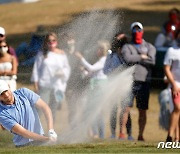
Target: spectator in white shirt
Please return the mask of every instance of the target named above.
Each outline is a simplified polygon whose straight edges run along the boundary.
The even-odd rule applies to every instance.
[[[33,68],[32,76],[31,81],[34,82],[35,91],[39,94],[44,101],[48,103],[52,111],[54,120],[55,120],[55,116],[57,108],[61,106],[62,101],[64,97],[64,93],[66,89],[67,82],[70,74],[70,68],[67,57],[64,51],[58,48],[58,39],[56,34],[52,32],[51,32],[46,35],[43,45],[43,49],[42,52],[39,52],[36,58]]]
[[[90,78],[90,91],[89,100],[92,107],[96,106],[98,102],[101,91],[101,85],[105,84],[107,79],[107,77],[104,73],[103,70],[106,59],[106,57],[107,53],[110,48],[110,45],[108,41],[99,41],[98,44],[98,48],[96,54],[97,52],[98,61],[96,62],[92,65],[88,62],[86,60],[82,55],[81,53],[77,52],[74,54],[80,59],[82,66],[83,64],[85,74],[89,76]],[[101,113],[99,113],[97,117],[93,123],[92,129],[93,137],[96,138],[101,137],[99,138],[104,138],[104,123],[103,114]],[[87,109],[90,110],[92,109]]]

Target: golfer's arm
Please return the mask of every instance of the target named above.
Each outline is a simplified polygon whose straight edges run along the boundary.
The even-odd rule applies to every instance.
[[[52,114],[51,110],[47,104],[48,103],[46,103],[41,99],[39,99],[36,104],[36,107],[42,110],[44,114],[47,121],[48,129],[50,129],[48,130],[53,129],[53,121]]]
[[[29,131],[20,125],[18,124],[17,124],[12,128],[11,132],[12,130],[12,132],[24,137],[25,138],[36,140],[42,141],[46,141],[50,139],[49,138],[35,133]]]

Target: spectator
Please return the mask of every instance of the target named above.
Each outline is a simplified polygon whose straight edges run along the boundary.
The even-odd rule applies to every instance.
[[[80,60],[84,68],[84,69],[90,77],[90,94],[89,99],[91,106],[95,107],[96,105],[97,107],[98,100],[101,95],[101,85],[102,85],[106,82],[107,78],[107,76],[103,73],[103,69],[106,59],[107,52],[110,47],[109,42],[105,41],[101,41],[99,42],[98,43],[98,48],[96,53],[98,58],[98,61],[92,65],[85,60],[81,53],[77,52],[75,54]],[[99,113],[93,124],[92,128],[93,132],[93,137],[96,138],[101,137],[99,138],[104,138],[104,123],[103,114],[101,113]],[[93,110],[88,108],[87,110]]]
[[[165,56],[164,63],[164,70],[169,82],[171,86],[172,100],[174,107],[174,108],[171,114],[170,121],[170,125],[168,131],[168,135],[166,140],[167,142],[171,142],[174,140],[173,138],[175,130],[179,127],[180,113],[180,75],[179,71],[180,67],[179,62],[180,64],[180,30],[178,30],[176,36],[178,38],[176,38],[178,45],[179,46],[175,48],[171,47],[168,50]]]
[[[8,84],[4,81],[0,80],[0,122],[5,129],[9,131],[14,134],[13,141],[17,148],[18,147],[26,146],[31,145],[37,145],[42,143],[46,141],[50,141],[55,142],[57,138],[57,135],[53,129],[53,123],[52,114],[50,109],[46,103],[36,94],[30,90],[23,88],[17,90],[13,92],[10,90]],[[44,136],[44,132],[36,110],[36,107],[42,109],[44,114],[46,118],[47,123],[49,132],[48,131],[49,137]]]
[[[72,33],[62,33],[59,37],[63,40],[60,40],[61,45],[65,51],[66,54],[70,65],[71,71],[71,73],[69,79],[67,83],[66,98],[67,103],[68,107],[68,118],[70,126],[72,129],[76,127],[77,125],[77,120],[75,120],[75,115],[77,115],[78,107],[79,109],[79,105],[78,103],[80,102],[79,98],[82,98],[83,93],[85,85],[85,83],[83,79],[82,78],[82,72],[80,68],[80,63],[79,59],[75,56],[76,42],[77,44],[75,37]]]
[[[17,62],[16,57],[10,54],[9,51],[9,47],[5,41],[1,41],[0,44],[0,80],[4,80],[5,81],[9,84],[11,91],[17,90],[16,89],[17,69],[18,65],[17,67]]]
[[[111,47],[111,53],[107,55],[107,57],[104,68],[104,73],[108,75],[109,75],[116,69],[120,66],[125,65],[125,63],[123,59],[121,54],[121,50],[124,44],[127,43],[127,36],[123,33],[117,33],[113,39]],[[125,103],[122,103],[120,117],[120,131],[119,138],[121,139],[125,139],[125,128],[124,130],[125,124],[127,128],[128,137],[128,140],[133,140],[132,133],[131,123],[131,119],[129,111],[129,108],[126,108],[123,104]],[[117,116],[118,104],[116,104],[112,109],[110,120],[111,130],[111,138],[115,138],[116,136],[116,128]],[[126,121],[128,121],[127,124],[126,123]],[[127,112],[127,113],[125,112],[126,110]]]
[[[23,60],[20,64],[20,65],[27,66],[32,66],[34,64],[35,58],[39,50],[41,50],[43,41],[45,36],[47,33],[47,32],[44,26],[43,25],[39,25],[37,28],[36,32],[32,35],[30,43],[28,44],[25,42],[21,43],[18,47],[17,46],[16,53],[19,58],[20,59],[20,57],[24,57],[22,58],[21,59],[23,59]]]
[[[174,108],[173,101],[172,102],[172,97],[170,85],[168,85],[168,87],[160,92],[159,96],[160,110],[159,122],[161,127],[166,130],[170,129],[169,128],[170,119],[170,115],[172,112]],[[174,141],[179,141],[179,126],[177,125],[174,134],[175,132]],[[168,80],[166,76],[165,75],[164,81],[167,85],[168,84]]]
[[[139,129],[138,140],[140,141],[144,141],[143,133],[145,128],[147,116],[146,118],[146,112],[148,108],[150,91],[150,84],[152,67],[155,63],[156,50],[154,46],[143,39],[143,35],[144,33],[142,24],[138,22],[135,22],[131,24],[132,40],[132,42],[124,45],[122,49],[122,54],[125,61],[129,66],[134,65],[135,65],[134,77],[134,81],[133,92],[132,98],[136,98],[136,102],[139,113],[139,121],[138,119]]]
[[[180,23],[179,14],[179,10],[175,8],[174,8],[169,11],[169,19],[163,26],[163,32],[159,34],[158,35],[155,41],[155,47],[161,49],[163,49],[162,47],[166,47],[164,48],[166,51],[168,47],[174,46],[175,31],[176,32],[179,28],[180,30]]]
[[[3,41],[7,42],[6,41],[6,33],[4,28],[2,27],[0,27],[0,42]],[[18,57],[17,59],[16,53],[14,49],[14,47],[13,49],[10,45],[9,48],[9,54],[10,54],[16,57],[17,63],[18,61]]]
[[[34,83],[36,93],[37,92],[38,92],[42,99],[46,101],[49,105],[51,109],[53,114],[53,118],[55,119],[56,112],[57,108],[60,108],[64,97],[64,93],[66,89],[67,82],[70,74],[70,69],[66,54],[65,55],[64,51],[58,48],[58,39],[56,34],[51,32],[45,36],[44,44],[43,42],[43,48],[42,52],[39,52],[36,58],[33,68],[32,77],[31,79]]]

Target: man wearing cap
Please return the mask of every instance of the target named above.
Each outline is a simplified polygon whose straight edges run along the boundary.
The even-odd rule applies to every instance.
[[[0,27],[0,42],[5,41],[6,41],[6,33],[4,28],[2,27]],[[10,45],[9,47],[9,52],[10,54],[15,56],[17,60],[18,63],[18,59],[15,51],[14,48],[13,49]]]
[[[151,71],[152,66],[155,65],[155,60],[156,50],[154,46],[143,39],[143,33],[144,33],[142,24],[139,22],[135,22],[131,24],[132,40],[129,44],[124,45],[122,49],[122,54],[125,61],[129,66],[135,65],[134,76],[134,83],[132,91],[133,95],[132,96],[132,102],[133,104],[133,99],[136,98],[136,105],[139,111],[139,118],[138,122],[139,126],[139,131],[138,140],[140,141],[144,141],[143,134],[145,128],[146,122],[146,112],[148,108],[150,91],[150,87]]]
[[[54,130],[53,127],[53,122],[52,115],[51,111],[49,107],[37,94],[30,90],[26,88],[22,88],[14,91],[15,92],[11,92],[8,85],[5,81],[1,80],[0,81],[0,123],[5,129],[9,131],[14,135],[13,140],[14,144],[18,147],[30,145],[39,145],[48,141],[53,142],[57,141],[57,135]],[[48,128],[49,132],[48,133],[48,137],[44,136],[44,132],[37,112],[36,107],[42,110],[46,118]]]

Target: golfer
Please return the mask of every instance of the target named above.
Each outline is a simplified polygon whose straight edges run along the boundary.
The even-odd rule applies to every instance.
[[[14,144],[18,147],[32,145],[41,145],[41,144],[49,141],[50,142],[55,142],[57,139],[57,135],[53,128],[53,122],[52,113],[49,107],[37,94],[30,90],[26,88],[22,88],[14,91],[14,92],[11,91],[8,84],[4,81],[0,79],[0,123],[5,129],[9,131],[14,135],[13,140]],[[48,133],[48,137],[44,136],[44,132],[37,112],[36,107],[42,110],[46,118],[48,128],[49,132]]]

